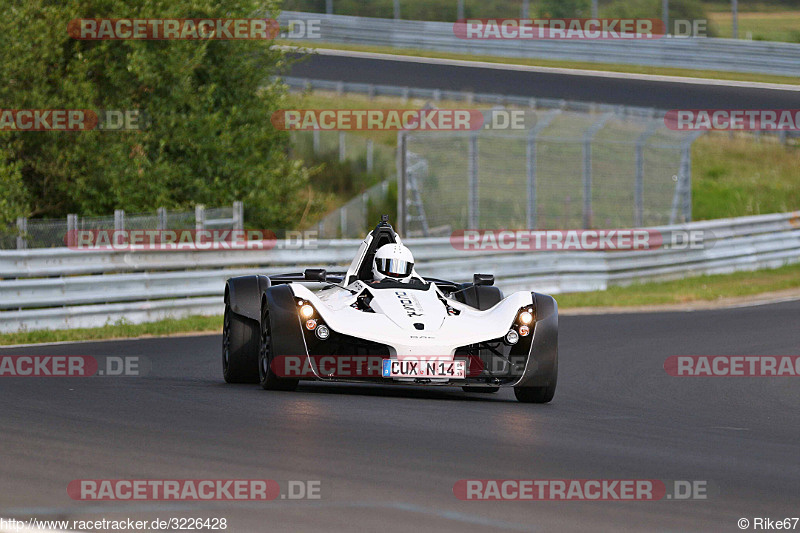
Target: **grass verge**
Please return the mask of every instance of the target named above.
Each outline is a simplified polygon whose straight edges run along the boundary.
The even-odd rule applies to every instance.
[[[701,301],[713,301],[718,299],[754,296],[765,293],[800,287],[800,264],[792,264],[777,269],[717,275],[707,275],[666,282],[640,283],[624,287],[612,287],[606,290],[580,293],[564,293],[556,296],[560,308],[593,307],[618,307],[671,304],[685,304]]]
[[[581,293],[565,293],[556,296],[560,309],[595,307],[619,307],[668,304],[687,304],[700,301],[712,302],[718,299],[753,296],[770,292],[800,287],[800,263],[771,270],[693,277],[675,281],[636,284],[625,287],[613,287],[607,290]],[[142,324],[117,324],[100,327],[68,330],[47,330],[27,331],[0,335],[0,345],[25,344],[66,341],[94,340],[168,335],[195,332],[220,332],[222,317],[193,316],[182,319],[166,320]]]
[[[191,316],[186,318],[176,319],[166,319],[154,322],[139,324],[131,324],[124,321],[95,328],[83,328],[63,330],[41,330],[21,331],[13,333],[0,334],[0,345],[25,344],[70,341],[101,340],[109,339],[151,336],[163,336],[191,332],[217,332],[222,330],[222,316]]]
[[[601,71],[638,74],[685,77],[734,81],[755,82],[800,85],[800,77],[795,76],[791,77],[761,74],[706,70],[701,70],[633,65],[527,58],[518,58],[452,53],[427,50],[407,49],[388,47],[355,45],[334,43],[314,43],[313,48],[308,42],[294,41],[277,41],[278,44],[311,49],[333,49],[435,58],[532,66]]]

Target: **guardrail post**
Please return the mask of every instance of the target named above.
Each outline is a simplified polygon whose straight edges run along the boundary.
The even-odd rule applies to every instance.
[[[76,233],[78,229],[78,214],[67,214],[67,232],[66,236],[65,243],[68,247],[74,247],[76,244]]]
[[[26,217],[18,217],[16,220],[17,231],[16,242],[16,247],[18,250],[27,249],[27,221],[28,221]]]
[[[344,131],[340,131],[338,136],[339,146],[339,162],[344,162],[346,159],[346,140]]]
[[[397,218],[395,228],[402,239],[406,236],[406,230],[408,222],[407,199],[407,132],[399,131],[397,138],[396,162],[397,184],[398,188],[397,197]]]
[[[530,12],[530,0],[523,0],[521,8],[521,18],[526,19],[530,18],[529,14]],[[596,15],[593,15],[593,18],[597,18]]]
[[[203,204],[198,204],[195,208],[195,230],[203,230],[205,227],[205,208]]]
[[[662,0],[662,18],[664,25],[665,34],[670,34],[669,27],[669,0]]]
[[[320,151],[320,131],[316,129],[312,131],[312,143],[313,151],[314,155],[318,155]]]
[[[159,231],[163,231],[167,229],[168,219],[167,209],[164,207],[159,207],[157,210],[157,228]]]
[[[397,20],[401,18],[400,13],[400,0],[394,0],[393,5],[393,17],[396,21]]]
[[[464,19],[465,15],[464,0],[458,0],[457,7],[457,20]],[[524,0],[524,2],[528,3],[528,0]]]
[[[243,230],[244,220],[243,205],[243,201],[234,201],[233,206],[233,230]]]
[[[374,163],[374,145],[372,139],[367,139],[366,144],[366,169],[369,174],[373,171]]]
[[[326,14],[330,14],[329,15],[333,14],[333,0],[326,0]]]
[[[477,230],[479,221],[478,175],[478,138],[476,134],[472,133],[469,137],[468,150],[468,228]]]
[[[117,209],[114,213],[114,231],[125,231],[125,212],[121,209]]]

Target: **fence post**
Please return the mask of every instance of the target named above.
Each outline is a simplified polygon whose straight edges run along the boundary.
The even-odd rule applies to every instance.
[[[233,230],[243,230],[244,221],[243,206],[243,201],[234,201],[233,206]]]
[[[320,130],[314,129],[312,132],[312,139],[313,151],[314,155],[318,155],[320,152]]]
[[[527,206],[526,215],[527,229],[533,229],[537,227],[537,213],[536,204],[537,200],[536,181],[536,165],[537,167],[536,139],[537,133],[536,129],[531,129],[527,140],[526,153],[527,194]]]
[[[464,0],[458,0],[457,5],[457,18],[458,20],[466,18],[465,17]]]
[[[604,115],[592,124],[586,131],[583,139],[584,143],[583,150],[583,174],[582,178],[583,186],[583,199],[582,224],[584,229],[590,229],[592,224],[592,141],[594,136],[605,124],[613,115],[613,112]]]
[[[77,242],[76,237],[76,233],[78,229],[78,214],[67,214],[67,233],[65,243],[68,247],[74,247]]]
[[[125,231],[125,212],[121,209],[117,209],[114,213],[114,227],[115,231]]]
[[[394,0],[393,5],[393,17],[396,21],[397,20],[401,18],[400,13],[400,0]]]
[[[522,1],[521,12],[521,18],[526,19],[530,18],[530,0],[524,0]],[[595,15],[594,18],[598,18]]]
[[[396,164],[397,182],[397,218],[395,228],[401,238],[405,238],[408,220],[407,205],[407,133],[403,131],[399,131],[397,138]]]
[[[27,223],[28,221],[26,217],[19,217],[16,219],[17,231],[16,244],[16,248],[19,250],[27,249]]]
[[[478,186],[478,138],[476,134],[472,133],[469,138],[468,149],[468,228],[473,229],[477,229],[480,216],[479,209]]]
[[[203,204],[198,204],[195,208],[195,230],[203,230],[205,227],[205,208]]]
[[[339,144],[339,162],[344,162],[346,159],[346,139],[344,131],[340,131],[338,136]]]
[[[644,148],[647,141],[655,132],[661,124],[661,121],[651,121],[649,126],[637,139],[635,149],[636,171],[634,189],[634,227],[641,227],[643,224],[643,198],[644,190],[643,186],[644,172]]]
[[[333,14],[333,0],[326,0],[326,14],[330,14],[329,15]]]
[[[550,112],[530,130],[527,138],[526,155],[527,195],[527,204],[526,215],[527,229],[535,229],[538,225],[537,202],[537,185],[536,181],[537,173],[537,151],[536,140],[539,133],[549,125],[552,121],[561,111],[558,110]]]
[[[159,231],[163,231],[167,229],[168,220],[167,209],[164,207],[159,207],[157,210],[157,228]]]
[[[372,173],[374,166],[374,147],[372,138],[366,141],[366,169],[368,173]]]

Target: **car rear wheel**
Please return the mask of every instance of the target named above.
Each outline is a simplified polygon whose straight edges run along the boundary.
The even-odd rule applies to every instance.
[[[257,370],[260,383],[262,387],[267,390],[278,390],[291,391],[296,389],[299,380],[295,379],[281,379],[273,370],[272,365],[275,355],[273,350],[272,333],[268,306],[265,301],[262,305]]]
[[[227,383],[255,383],[259,382],[258,367],[259,337],[258,324],[254,321],[236,314],[230,309],[230,305],[226,304],[225,308],[223,326],[222,355],[223,377]]]

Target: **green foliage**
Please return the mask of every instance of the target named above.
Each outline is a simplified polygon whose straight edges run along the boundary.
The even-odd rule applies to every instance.
[[[663,14],[661,0],[615,0],[601,10],[600,14],[605,17],[614,18],[661,18]],[[675,26],[675,20],[708,20],[708,16],[702,4],[697,0],[669,0],[669,18],[671,22],[670,33],[676,33]],[[705,35],[713,38],[716,34],[716,30],[709,24]]]
[[[77,18],[247,18],[255,16],[277,16],[277,0],[143,0],[133,3],[122,0],[76,0],[64,3],[45,0],[17,0],[7,3],[0,26],[4,38],[0,42],[0,99],[5,109],[141,109],[148,114],[152,122],[146,130],[135,132],[4,132],[0,138],[4,151],[0,156],[0,185],[17,200],[0,203],[0,223],[14,216],[26,196],[28,216],[62,216],[72,212],[87,215],[108,214],[118,207],[131,211],[150,211],[159,206],[188,209],[195,204],[226,205],[239,198],[247,204],[249,222],[264,227],[292,227],[302,215],[306,203],[296,192],[307,185],[309,172],[287,157],[288,135],[271,127],[270,114],[281,105],[285,89],[268,79],[287,63],[281,52],[270,49],[271,41],[79,41],[67,36],[67,22]]]
[[[18,161],[12,161],[10,158],[10,149],[4,146],[0,146],[0,236],[4,234],[4,229],[14,223],[17,217],[22,216],[27,212],[27,196],[20,171],[22,164]]]
[[[538,7],[539,16],[546,18],[573,18],[590,17],[590,0],[541,0]]]

